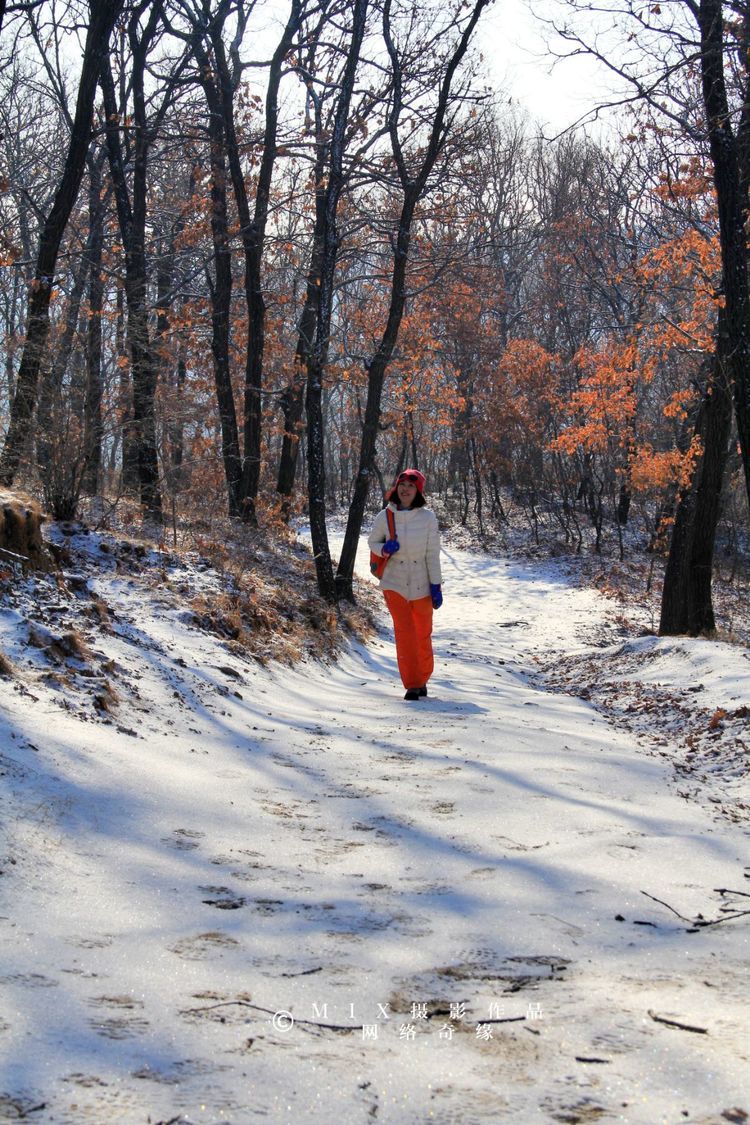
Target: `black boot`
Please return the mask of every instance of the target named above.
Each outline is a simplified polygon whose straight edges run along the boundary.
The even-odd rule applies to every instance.
[[[428,692],[427,691],[427,686],[425,685],[418,689],[418,693],[420,698],[427,697]]]
[[[408,689],[405,693],[404,698],[405,700],[414,701],[418,700],[420,697],[420,689]]]

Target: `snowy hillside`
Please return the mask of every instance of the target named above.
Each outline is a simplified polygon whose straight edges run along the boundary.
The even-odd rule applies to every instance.
[[[0,930],[0,1121],[82,1123],[417,1122],[741,1122],[750,1113],[750,1047],[747,1036],[749,900],[747,718],[750,664],[744,649],[706,642],[618,636],[610,604],[595,591],[572,588],[560,564],[513,564],[446,548],[445,605],[436,616],[436,672],[428,701],[404,703],[387,626],[368,646],[353,641],[339,661],[307,657],[294,666],[258,660],[198,623],[193,602],[218,587],[210,567],[142,551],[136,567],[122,566],[122,551],[90,537],[74,544],[73,585],[45,581],[44,609],[19,588],[0,610],[0,645],[14,672],[0,680],[0,767],[3,789]]]

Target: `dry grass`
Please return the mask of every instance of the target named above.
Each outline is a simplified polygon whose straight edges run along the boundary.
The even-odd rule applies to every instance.
[[[85,642],[79,633],[73,629],[59,635],[52,632],[44,626],[34,622],[30,622],[28,628],[28,636],[29,644],[43,651],[46,656],[55,663],[63,663],[68,660],[75,660],[87,663],[90,659],[90,653]]]
[[[93,621],[95,625],[105,632],[111,632],[111,627],[110,608],[104,600],[95,596],[86,608],[85,612]]]
[[[11,660],[0,650],[0,677],[7,678],[14,678],[15,674],[15,669]]]
[[[120,701],[120,697],[115,689],[109,681],[104,681],[94,696],[94,705],[99,712],[107,714],[111,714],[117,707]]]
[[[23,569],[48,570],[53,568],[52,559],[42,540],[42,524],[45,518],[38,503],[24,493],[13,491],[0,491],[0,547],[9,552],[12,557],[18,557],[19,564],[22,560]]]
[[[52,653],[62,659],[73,659],[83,661],[87,661],[90,655],[85,642],[78,632],[73,629],[64,633],[55,639],[50,647]]]
[[[370,629],[366,614],[353,608],[341,611],[329,605],[314,592],[310,592],[310,578],[301,583],[288,582],[278,585],[255,569],[251,572],[243,572],[237,589],[213,595],[204,593],[193,599],[192,606],[197,624],[227,639],[230,648],[249,653],[264,664],[271,659],[290,665],[307,655],[319,658],[333,657],[347,632],[362,637]]]
[[[317,592],[314,566],[309,554],[286,528],[272,532],[247,531],[228,547],[227,543],[200,541],[201,554],[224,578],[224,590],[218,594],[202,593],[190,602],[197,622],[203,627],[226,638],[229,648],[247,653],[263,663],[274,660],[291,665],[306,656],[322,659],[333,658],[347,635],[365,640],[374,630],[372,615],[366,605],[335,607],[324,601]]]

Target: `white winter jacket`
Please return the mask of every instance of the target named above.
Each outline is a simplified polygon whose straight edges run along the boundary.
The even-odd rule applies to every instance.
[[[391,558],[379,583],[382,590],[394,590],[410,601],[429,596],[431,584],[440,584],[442,580],[440,565],[440,538],[437,520],[433,511],[425,507],[404,510],[400,510],[391,502],[387,506],[395,515],[396,534],[400,545],[399,550]],[[376,517],[368,540],[371,551],[382,556],[382,546],[389,537],[385,508]]]

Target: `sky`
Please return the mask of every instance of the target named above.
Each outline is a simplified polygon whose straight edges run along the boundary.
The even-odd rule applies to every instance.
[[[544,0],[532,6],[525,0],[500,0],[485,13],[477,30],[477,41],[487,62],[491,78],[516,104],[544,127],[545,133],[552,135],[568,128],[590,111],[596,103],[612,95],[611,73],[591,58],[581,57],[556,61],[550,49],[555,47],[556,36],[547,22],[560,7]],[[556,47],[564,46],[558,38]]]
[[[573,59],[555,61],[550,47],[564,47],[551,28],[548,20],[563,10],[559,0],[497,0],[483,13],[475,34],[475,41],[486,63],[490,82],[508,96],[519,109],[525,110],[551,136],[568,128],[589,112],[596,103],[611,96],[612,73],[590,58],[580,56]],[[269,45],[276,43],[287,8],[286,0],[274,0],[267,10],[271,16],[267,31]],[[264,41],[264,32],[256,33],[256,43]]]

